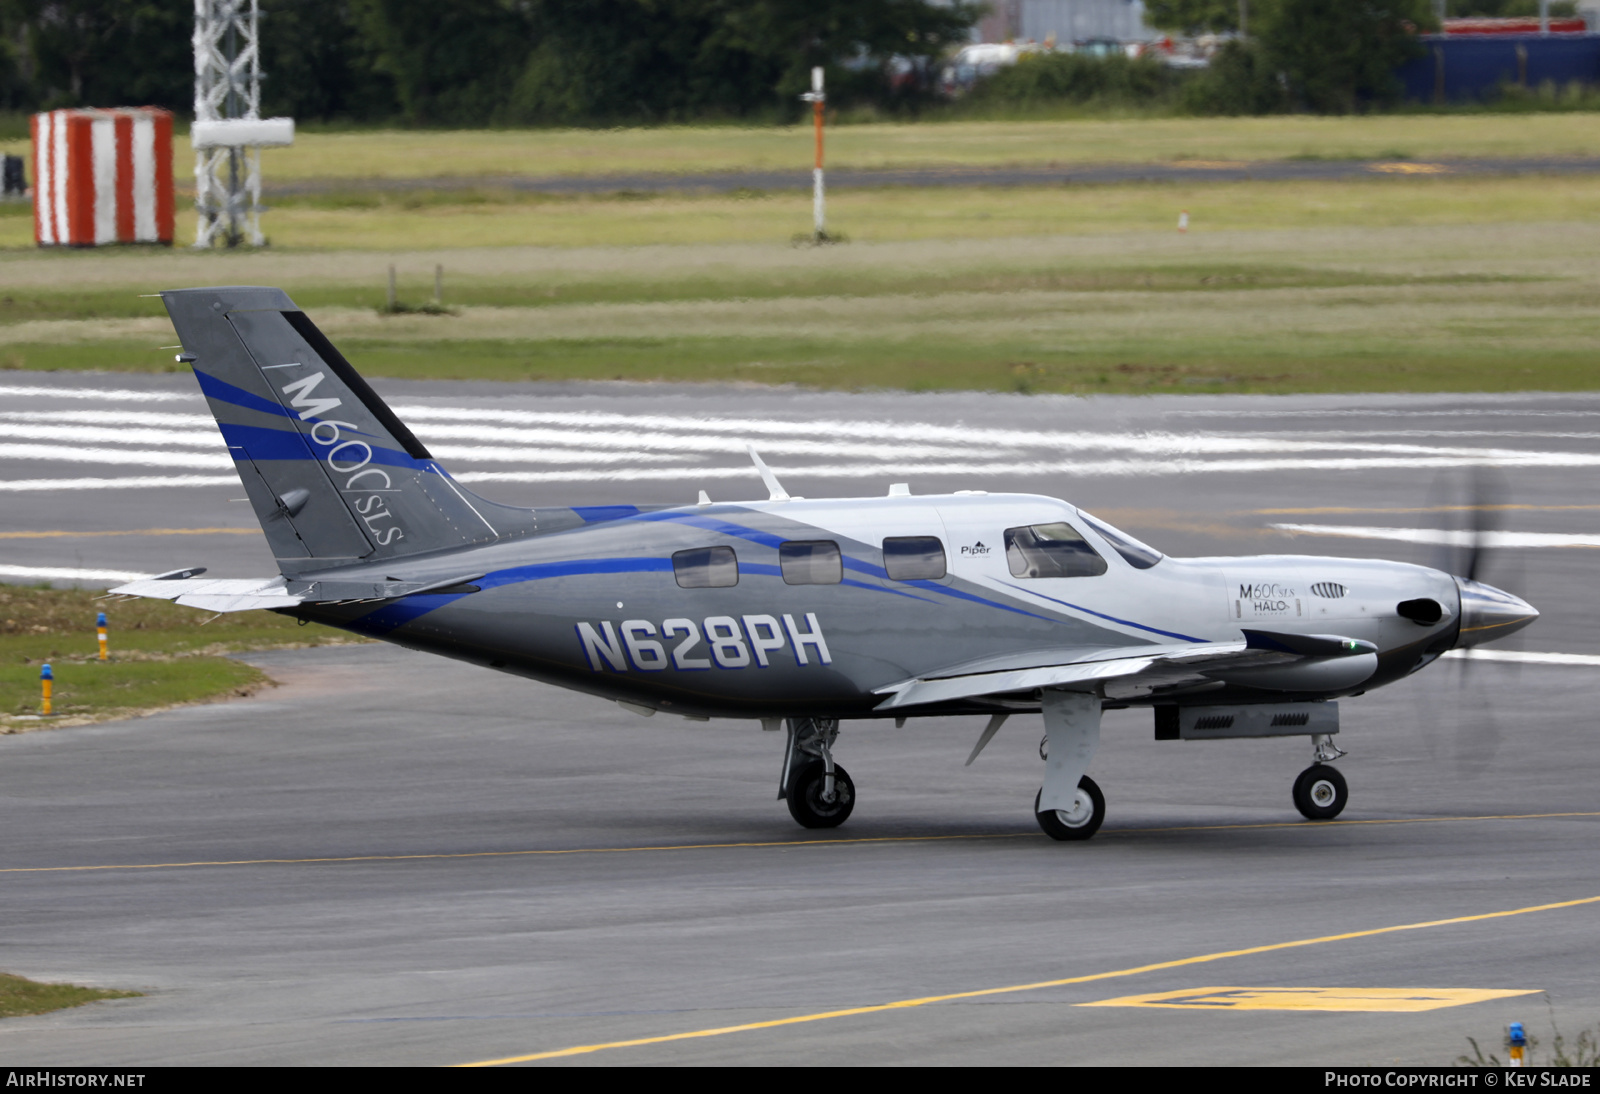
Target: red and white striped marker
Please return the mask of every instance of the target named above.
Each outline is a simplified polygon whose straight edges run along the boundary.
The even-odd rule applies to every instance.
[[[33,116],[35,242],[40,246],[85,246],[141,242],[171,244],[175,235],[172,160],[172,114],[162,108],[62,109]]]

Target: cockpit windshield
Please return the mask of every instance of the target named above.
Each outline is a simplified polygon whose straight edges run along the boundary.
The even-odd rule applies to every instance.
[[[1138,569],[1149,569],[1165,558],[1163,554],[1129,535],[1080,510],[1078,514],[1086,524],[1111,546],[1132,566]]]

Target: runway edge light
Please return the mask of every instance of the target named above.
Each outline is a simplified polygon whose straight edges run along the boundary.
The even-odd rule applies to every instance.
[[[42,665],[40,677],[41,681],[41,716],[48,716],[52,715],[52,693],[53,673],[51,665],[47,662]]]
[[[1519,1022],[1511,1022],[1508,1028],[1507,1044],[1509,1065],[1513,1067],[1522,1067],[1526,1065],[1525,1055],[1528,1042],[1523,1023]]]
[[[97,633],[99,652],[99,661],[108,661],[108,641],[106,612],[102,611],[97,614]]]

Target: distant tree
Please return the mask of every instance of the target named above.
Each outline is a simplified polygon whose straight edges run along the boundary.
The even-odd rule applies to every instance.
[[[1401,90],[1395,71],[1402,63],[1424,52],[1417,32],[1436,27],[1430,0],[1276,0],[1260,25],[1259,40],[1266,69],[1276,75],[1294,106],[1320,113],[1349,113],[1398,100]]]
[[[509,0],[351,0],[355,24],[373,58],[373,67],[392,81],[400,107],[410,121],[426,124],[483,124],[502,116],[508,97],[533,43],[525,4]]]
[[[1238,29],[1240,0],[1146,0],[1145,19],[1150,26],[1186,35],[1233,31]]]
[[[352,0],[262,0],[260,30],[261,61],[265,77],[262,93],[262,113],[269,116],[284,115],[303,120],[376,120],[394,115],[398,109],[393,80],[387,73],[378,71],[376,51],[357,23]]]
[[[809,68],[820,65],[829,71],[830,97],[837,102],[871,87],[875,94],[884,94],[883,66],[895,55],[917,61],[938,56],[963,38],[980,11],[975,3],[936,4],[925,0],[572,0],[532,0],[528,9],[536,43],[509,107],[515,120],[567,124],[603,121],[645,121],[704,116],[793,116],[799,112],[798,94],[809,85]]]
[[[1196,113],[1250,114],[1302,110],[1318,113],[1354,113],[1397,101],[1401,91],[1395,69],[1424,50],[1418,33],[1436,29],[1431,0],[1257,0],[1251,5],[1251,39],[1229,43],[1213,60],[1209,70],[1185,89],[1185,104]]]
[[[12,40],[22,42],[16,62],[30,84],[31,106],[72,106],[157,105],[184,111],[193,106],[192,28],[193,5],[185,0],[7,0],[3,14],[13,33]]]

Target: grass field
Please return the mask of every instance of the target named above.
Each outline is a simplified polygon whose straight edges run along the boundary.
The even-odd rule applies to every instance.
[[[984,165],[1222,160],[1567,156],[1600,154],[1600,114],[1392,115],[1348,117],[1178,118],[1004,122],[879,123],[836,126],[828,135],[829,165],[865,169],[949,164]],[[810,168],[810,127],[685,126],[604,130],[550,130],[301,132],[294,147],[263,151],[263,173],[268,185],[310,179],[395,179],[524,175],[538,177],[656,172],[673,173]],[[186,176],[194,157],[181,133],[174,147],[180,176]],[[27,155],[26,140],[0,143],[0,152]]]
[[[294,620],[263,611],[214,616],[161,601],[140,600],[108,605],[94,600],[95,592],[0,585],[0,732],[14,732],[57,724],[82,724],[178,704],[206,701],[252,692],[267,681],[257,669],[223,655],[248,650],[359,641],[340,632],[312,624],[302,628]],[[52,664],[54,721],[42,722],[16,718],[40,713],[40,665]],[[101,609],[109,615],[111,660],[100,663],[94,619]]]
[[[43,983],[8,974],[0,974],[0,1018],[41,1014],[79,1006],[103,999],[139,997],[144,993],[138,992],[92,988],[66,984]]]
[[[1378,180],[1360,185],[1251,183],[1172,194],[1162,187],[862,193],[862,206],[883,213],[875,236],[832,248],[792,247],[779,240],[596,247],[508,246],[422,250],[277,250],[255,255],[24,253],[0,266],[0,365],[22,368],[172,369],[172,333],[157,302],[136,294],[175,284],[267,283],[284,285],[364,370],[376,376],[511,379],[641,379],[791,382],[828,387],[953,388],[1087,392],[1587,389],[1596,383],[1591,356],[1600,321],[1600,179]],[[381,316],[387,264],[398,266],[402,299],[421,304],[431,292],[434,263],[444,265],[449,316]],[[743,216],[758,230],[763,217],[743,211],[779,198],[661,202],[706,221]],[[502,205],[505,238],[546,206]],[[1194,230],[1180,237],[1167,218],[1178,198],[1188,201]],[[403,213],[383,227],[385,243],[415,238]],[[849,231],[853,207],[842,201],[838,219]],[[996,231],[972,231],[986,210]]]
[[[830,227],[851,241],[826,248],[790,245],[810,224],[805,193],[550,197],[502,190],[326,193],[284,200],[265,219],[275,246],[258,254],[152,249],[36,252],[25,207],[0,208],[0,367],[172,370],[172,333],[158,302],[139,295],[178,285],[257,283],[283,285],[370,375],[398,377],[758,381],[831,387],[1091,392],[1591,389],[1597,378],[1590,359],[1600,318],[1600,176],[1476,177],[1441,173],[1348,181],[840,190],[829,197]],[[1261,156],[1315,154],[1546,154],[1600,149],[1600,114],[1522,116],[1220,119],[841,127],[883,162],[996,162],[1068,146],[1080,157]],[[396,141],[409,152],[392,162],[376,143],[359,156],[368,175],[448,164],[452,173],[514,169],[515,141],[545,142],[541,171],[657,169],[681,151],[696,168],[764,165],[735,155],[796,134],[780,130],[669,129],[608,132],[323,134],[284,154],[311,156],[328,141]],[[389,265],[398,268],[402,303],[421,304],[431,295],[435,265],[444,266],[446,315],[380,315]],[[314,158],[299,161],[306,178],[329,173]],[[1188,234],[1175,232],[1178,211],[1190,213]]]

